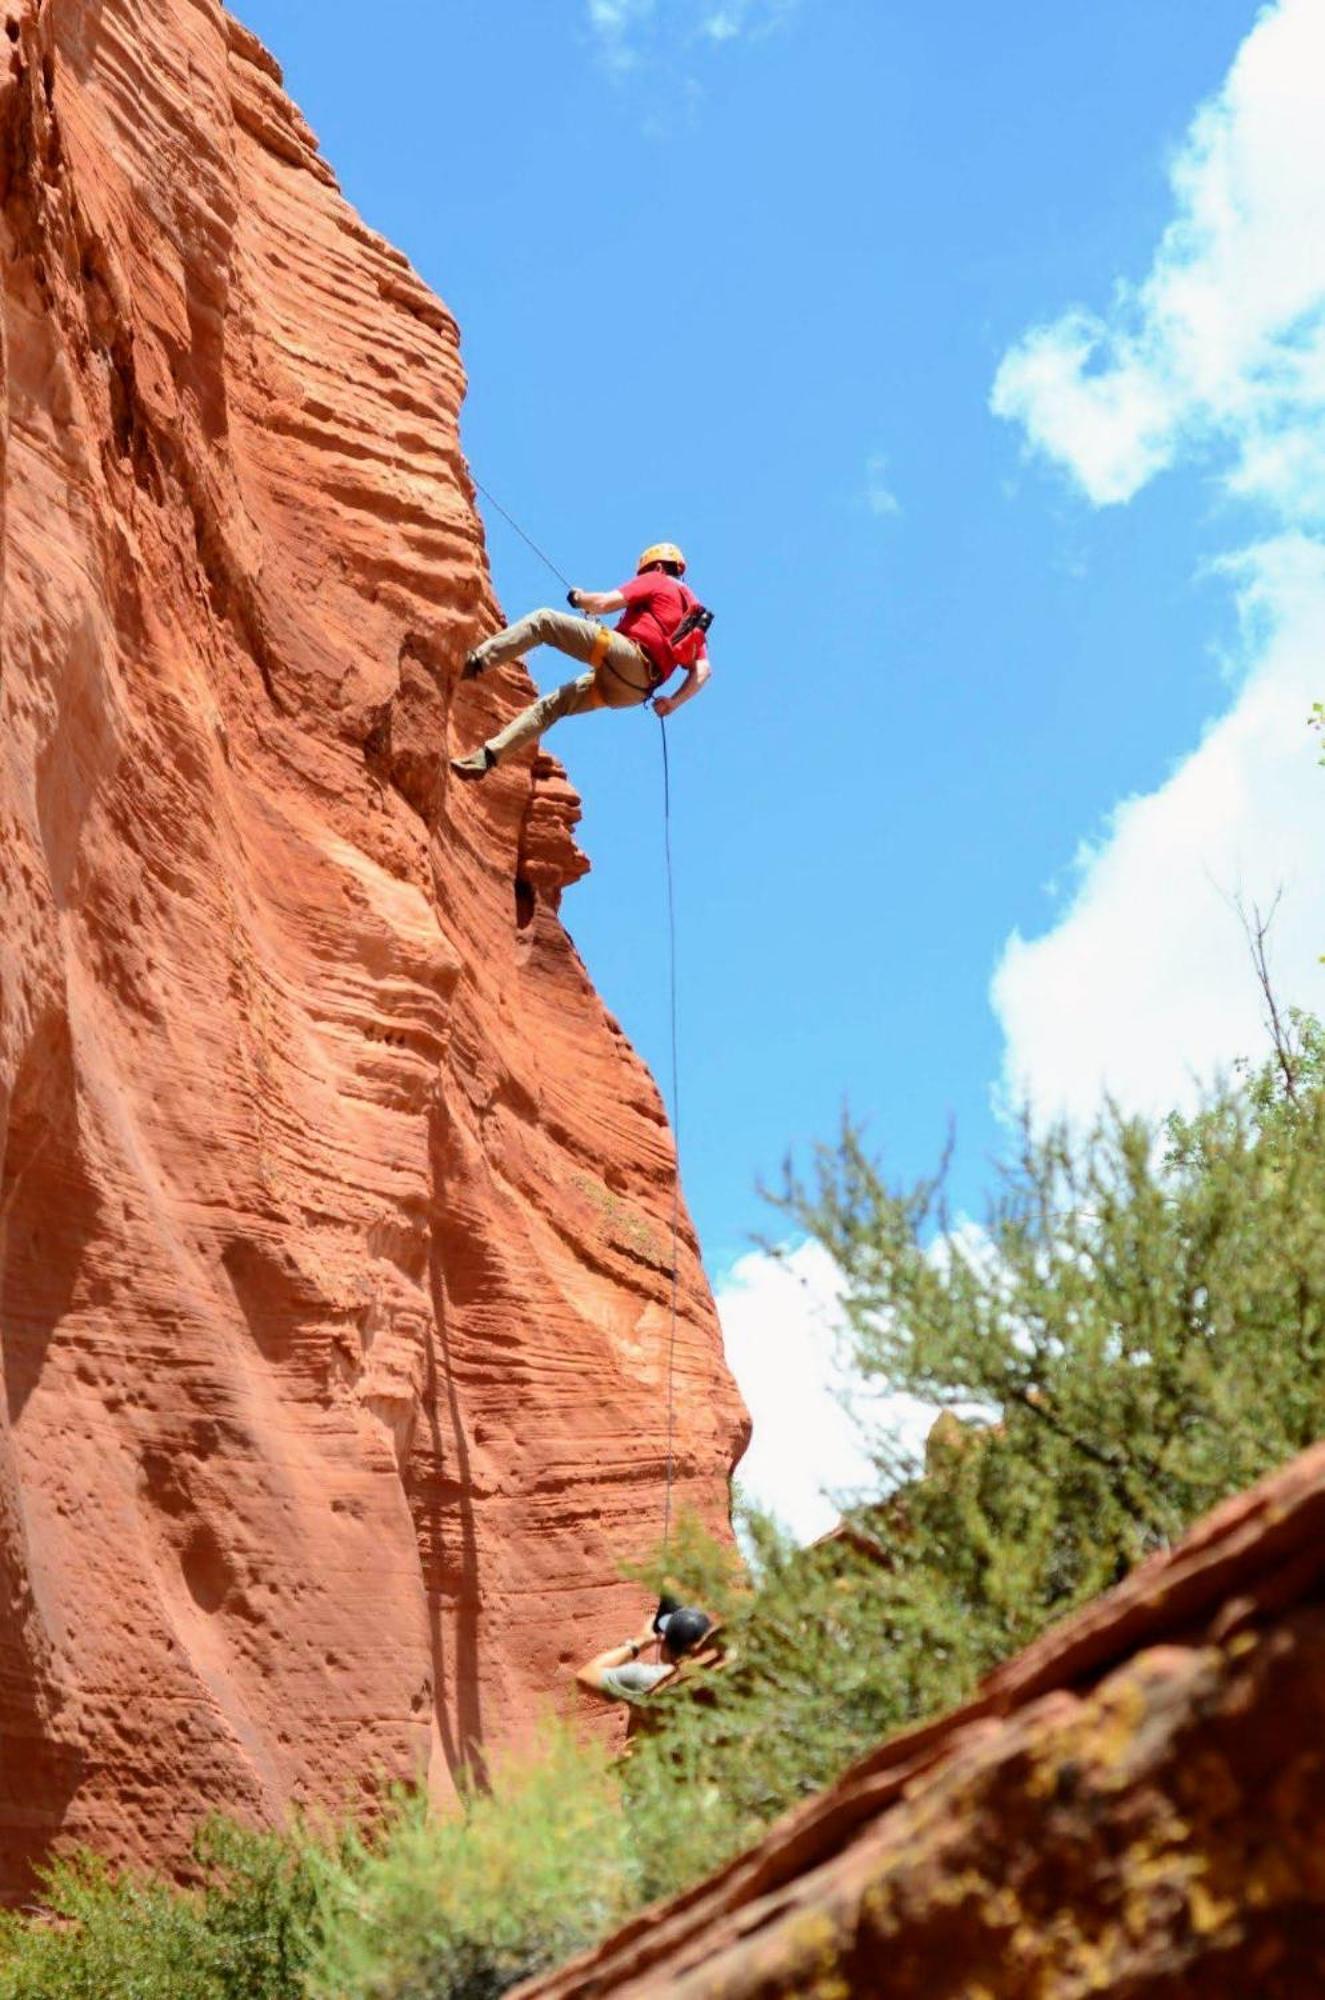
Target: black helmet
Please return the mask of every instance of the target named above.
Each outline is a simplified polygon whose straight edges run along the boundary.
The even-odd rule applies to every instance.
[[[713,1622],[707,1614],[697,1608],[684,1606],[673,1611],[661,1621],[661,1633],[667,1650],[675,1657],[680,1657],[694,1649],[710,1631]]]

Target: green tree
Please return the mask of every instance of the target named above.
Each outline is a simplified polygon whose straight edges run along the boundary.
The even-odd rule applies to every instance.
[[[776,1203],[785,1220],[826,1247],[838,1268],[862,1414],[876,1390],[907,1391],[954,1414],[932,1437],[927,1468],[908,1462],[886,1430],[872,1437],[881,1498],[858,1517],[855,1536],[797,1554],[765,1523],[756,1532],[757,1591],[730,1616],[736,1663],[699,1702],[681,1693],[658,1701],[665,1720],[634,1761],[628,1778],[639,1804],[688,1816],[682,1846],[711,1860],[749,1839],[762,1821],[823,1784],[889,1731],[963,1697],[983,1673],[1182,1532],[1205,1509],[1325,1434],[1325,1045],[1317,1024],[1297,1014],[1276,1023],[1274,1061],[1212,1092],[1198,1113],[1155,1124],[1108,1109],[1086,1135],[1023,1126],[981,1227],[955,1226],[945,1208],[943,1171],[912,1188],[891,1187],[850,1120],[803,1175],[790,1168]],[[653,1887],[673,1887],[683,1860],[654,1861]]]

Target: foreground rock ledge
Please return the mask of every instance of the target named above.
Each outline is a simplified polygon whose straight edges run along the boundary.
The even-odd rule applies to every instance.
[[[459,686],[463,649],[499,622],[457,427],[464,383],[454,322],[404,258],[353,214],[265,50],[213,0],[5,0],[0,82],[0,1895],[22,1897],[53,1841],[78,1838],[115,1857],[169,1865],[209,1808],[279,1822],[294,1805],[340,1807],[383,1776],[425,1776],[438,1794],[567,1691],[587,1633],[608,1642],[640,1616],[617,1560],[655,1545],[663,1517],[673,1144],[658,1091],[594,991],[557,915],[560,893],[587,865],[571,839],[579,804],[552,760],[523,758],[479,788],[449,790],[446,758],[529,698],[517,667]],[[689,1222],[683,1222],[677,1365],[678,1500],[721,1527],[744,1425]]]
[[[993,1676],[968,1708],[883,1746],[822,1797],[780,1822],[758,1848],[674,1903],[651,1911],[595,1953],[549,1979],[518,1988],[522,2000],[665,1994],[691,2000],[756,2000],[756,1995],[879,1996],[883,2000],[1072,2000],[1089,1994],[1175,2000],[1304,2000],[1325,1991],[1325,1450],[1319,1447],[1206,1519],[1176,1551],[1156,1559]]]

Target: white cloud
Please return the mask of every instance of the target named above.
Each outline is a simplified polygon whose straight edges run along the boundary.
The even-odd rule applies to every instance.
[[[1032,447],[1064,466],[1098,505],[1123,502],[1191,447],[1231,446],[1234,462],[1227,478],[1234,491],[1272,503],[1287,519],[1325,518],[1325,441],[1319,426],[1325,407],[1325,7],[1317,0],[1282,0],[1262,13],[1217,97],[1199,112],[1170,173],[1175,213],[1142,284],[1119,283],[1107,317],[1077,308],[1028,334],[999,367],[991,399],[996,414],[1022,422]]]
[[[765,33],[790,15],[799,0],[724,0],[724,4],[706,8],[700,25],[703,33],[714,41],[728,41],[747,33]]]
[[[647,53],[698,41],[722,44],[767,33],[789,17],[801,0],[658,0],[587,0],[588,21],[610,66],[621,71],[631,68]]]
[[[835,1398],[844,1378],[837,1356],[842,1324],[839,1275],[823,1247],[808,1241],[781,1258],[755,1251],[740,1259],[716,1289],[728,1360],[752,1414],[753,1444],[736,1475],[743,1489],[804,1542],[832,1528],[842,1512],[834,1497],[877,1488],[876,1475],[855,1427]],[[918,1454],[935,1412],[907,1396],[870,1404],[871,1421],[891,1425]]]
[[[1114,342],[1114,366],[1107,369],[1096,366],[1110,336],[1102,323],[1081,312],[1072,312],[1051,327],[1036,329],[1004,360],[995,381],[991,405],[997,415],[1022,421],[1032,445],[1068,466],[1096,504],[1124,502],[1171,460],[1175,397],[1136,359],[1134,344],[1119,337]]]
[[[866,465],[866,502],[871,512],[881,518],[898,515],[901,511],[899,502],[889,483],[889,464],[885,454],[877,452],[870,455]]]
[[[1077,893],[1060,924],[1033,943],[1012,937],[994,980],[994,1001],[1006,1036],[1005,1088],[1014,1099],[1028,1094],[1039,1112],[1087,1119],[1107,1086],[1129,1107],[1158,1111],[1191,1095],[1194,1082],[1265,1046],[1259,993],[1230,898],[1267,909],[1281,887],[1285,895],[1270,938],[1276,984],[1287,998],[1321,1009],[1325,987],[1317,960],[1325,945],[1325,902],[1316,857],[1325,852],[1325,774],[1318,769],[1305,718],[1325,683],[1325,547],[1304,536],[1289,535],[1238,557],[1239,604],[1255,663],[1236,703],[1158,791],[1120,804],[1102,841],[1083,856]]]
[[[720,42],[735,38],[741,32],[743,9],[732,6],[721,9],[707,17],[703,23],[703,31],[713,40]]]
[[[1285,998],[1319,1008],[1325,1003],[1317,957],[1325,947],[1325,895],[1316,858],[1325,848],[1325,786],[1305,724],[1311,702],[1325,692],[1325,545],[1312,533],[1325,523],[1325,9],[1320,0],[1280,0],[1260,14],[1217,97],[1198,113],[1171,172],[1175,212],[1143,283],[1118,285],[1107,317],[1075,309],[1028,334],[1002,362],[992,394],[994,412],[1020,422],[1031,448],[1062,466],[1096,505],[1125,504],[1164,468],[1197,454],[1231,498],[1257,503],[1276,524],[1270,537],[1215,564],[1235,589],[1243,637],[1231,706],[1158,790],[1118,805],[1102,837],[1080,856],[1075,897],[1045,937],[1009,940],[992,994],[1005,1034],[1004,1088],[1029,1094],[1039,1111],[1088,1116],[1106,1085],[1128,1106],[1157,1110],[1190,1090],[1191,1079],[1262,1047],[1260,1005],[1229,897],[1268,906],[1281,886],[1286,892],[1272,941],[1277,982]]]
[[[587,0],[591,23],[596,30],[609,36],[625,33],[631,26],[648,17],[654,11],[654,0]]]
[[[598,39],[601,52],[611,67],[621,69],[632,67],[636,59],[635,37],[652,22],[656,9],[655,0],[588,0],[588,14],[590,25]]]

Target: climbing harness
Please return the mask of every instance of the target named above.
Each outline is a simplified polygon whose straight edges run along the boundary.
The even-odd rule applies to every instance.
[[[607,661],[611,635],[608,627],[600,625],[594,637],[588,663],[592,671],[597,672]]]
[[[679,1286],[680,1180],[681,1125],[680,1120],[677,964],[674,876],[671,836],[671,795],[669,754],[665,719],[659,715],[663,775],[664,837],[668,917],[671,1080],[671,1115],[676,1157],[672,1201],[670,1309],[667,1354],[667,1414],[663,1557],[665,1564],[670,1542],[675,1461],[675,1363]],[[476,477],[473,484],[547,568],[573,595],[574,589],[568,578]],[[696,605],[673,636],[672,644],[698,629],[702,638],[713,621],[713,614]],[[606,664],[624,683],[634,687],[607,657],[613,632],[604,625],[595,639],[590,665]],[[672,558],[679,558],[680,550],[671,550]]]
[[[647,688],[643,689],[619,668],[610,657],[610,644],[614,633],[611,628],[600,624],[588,663],[596,673],[603,665],[618,680],[645,699],[677,669],[690,672],[707,651],[707,636],[716,615],[696,600],[666,641],[671,662],[666,670],[659,670],[638,645],[649,679]],[[577,591],[568,592],[568,602],[576,609]]]
[[[596,631],[588,664],[595,674],[604,666],[618,680],[645,701],[659,682],[651,678],[649,684],[642,687],[623,672],[610,658],[611,641],[615,635],[610,627],[599,624]]]

